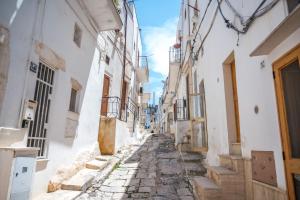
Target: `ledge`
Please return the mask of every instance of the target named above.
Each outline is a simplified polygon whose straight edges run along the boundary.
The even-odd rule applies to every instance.
[[[256,56],[267,55],[275,48],[300,27],[300,4],[299,6],[295,8],[293,12],[288,15],[269,35],[250,55],[251,57]]]
[[[45,169],[46,169],[47,165],[49,161],[49,159],[37,159],[36,162],[36,172],[41,171]]]

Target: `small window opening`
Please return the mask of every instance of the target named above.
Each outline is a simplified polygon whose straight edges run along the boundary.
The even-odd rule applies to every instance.
[[[196,1],[194,7],[194,16],[198,17],[199,15],[198,2],[197,0]]]
[[[105,62],[108,66],[110,62],[110,57],[106,55],[105,60]]]
[[[82,32],[81,28],[79,27],[77,23],[75,23],[74,30],[74,35],[73,40],[76,44],[79,48],[81,46]]]
[[[76,104],[78,93],[78,91],[76,89],[72,88],[71,90],[71,94],[69,107],[69,111],[73,112],[77,112]]]

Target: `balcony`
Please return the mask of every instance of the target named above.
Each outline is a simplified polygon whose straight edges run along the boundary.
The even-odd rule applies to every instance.
[[[179,48],[180,44],[176,44],[172,47],[170,47],[169,56],[169,75],[167,80],[166,91],[166,99],[172,99],[176,91],[176,84],[178,80],[180,64],[181,60],[181,49]]]
[[[87,10],[89,14],[92,21],[97,28],[99,32],[101,31],[116,30],[120,30],[122,27],[122,21],[120,17],[119,13],[113,0],[77,0],[81,6],[82,7],[86,10]]]
[[[173,64],[180,64],[181,58],[181,53],[180,44],[175,44],[174,46],[170,47],[169,54],[169,61],[170,65]]]
[[[140,64],[139,68],[136,69],[137,76],[138,82],[143,83],[145,83],[149,81],[149,74],[148,63],[147,56],[141,56],[140,59]]]

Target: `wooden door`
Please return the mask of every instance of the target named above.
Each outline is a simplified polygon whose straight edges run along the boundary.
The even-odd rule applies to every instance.
[[[109,92],[110,80],[109,76],[105,75],[104,74],[103,90],[102,96],[101,113],[102,116],[107,116],[108,108],[108,102]]]
[[[122,86],[122,90],[121,105],[121,110],[125,110],[126,95],[127,93],[127,83],[128,82],[124,81]]]
[[[190,118],[190,98],[189,83],[189,75],[187,75],[186,78],[186,90],[187,98],[186,109],[187,107],[186,111],[187,109],[186,114],[186,119],[189,120]]]
[[[237,92],[237,88],[236,73],[235,61],[234,60],[231,64],[231,72],[232,84],[233,98],[235,118],[236,134],[236,142],[239,143],[240,143],[240,128],[239,111],[238,96]]]
[[[300,45],[294,49],[290,52],[274,63],[273,66],[275,78],[275,82],[280,125],[281,132],[281,136],[283,148],[283,154],[284,158],[289,198],[291,200],[300,200]]]

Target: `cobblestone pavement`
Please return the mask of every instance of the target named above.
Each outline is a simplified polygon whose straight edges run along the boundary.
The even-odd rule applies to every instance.
[[[175,199],[192,200],[194,199],[191,188],[186,177],[186,166],[194,168],[203,174],[203,167],[196,163],[183,163],[179,155],[174,146],[174,141],[171,137],[161,134],[155,134],[148,137],[148,138],[143,144],[134,146],[135,150],[118,165],[115,168],[104,182],[94,184],[83,194],[76,200],[91,200],[102,199],[106,200],[111,199],[151,199],[160,200]],[[189,170],[189,174],[193,173],[193,170]]]

